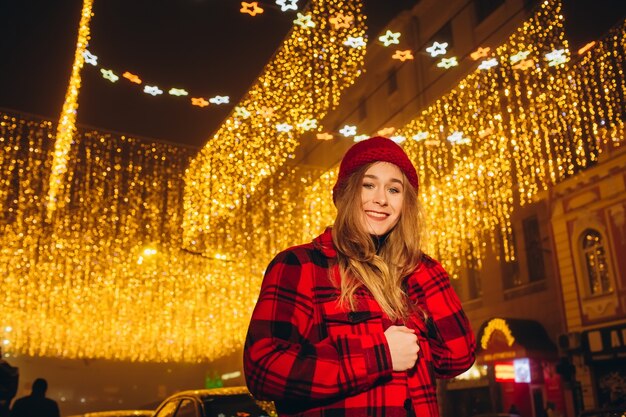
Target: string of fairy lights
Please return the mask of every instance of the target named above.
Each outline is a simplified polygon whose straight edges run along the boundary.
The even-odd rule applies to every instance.
[[[52,170],[56,124],[26,116],[0,114],[0,262],[0,285],[6,295],[0,299],[0,338],[5,353],[74,358],[101,358],[146,361],[208,361],[240,349],[265,266],[274,254],[288,246],[309,240],[331,223],[335,213],[330,193],[337,171],[292,166],[270,156],[278,152],[288,159],[290,145],[281,145],[250,100],[239,104],[255,121],[238,134],[246,119],[234,112],[217,136],[214,159],[207,150],[195,156],[186,148],[78,128],[67,156],[67,172],[64,183],[65,204],[57,208],[52,222],[47,220],[48,175]],[[544,189],[595,162],[604,149],[624,145],[626,29],[625,23],[588,51],[581,60],[556,66],[542,65],[542,52],[566,47],[558,1],[549,1],[493,54],[500,64],[489,69],[498,76],[478,69],[396,133],[420,170],[424,202],[431,223],[435,224],[428,250],[444,262],[447,269],[457,276],[466,256],[480,261],[489,242],[504,236],[505,256],[516,256],[510,243],[510,216],[514,203],[528,204]],[[192,189],[209,203],[211,210],[189,216]],[[514,68],[510,56],[527,49],[535,64],[524,70]],[[266,73],[254,96],[264,93],[261,86],[292,81],[282,73]],[[247,167],[231,167],[226,147],[230,146],[237,164]],[[265,141],[250,138],[256,126]],[[196,247],[183,241],[200,235]],[[255,181],[248,178],[264,169],[268,171]],[[331,105],[338,98],[329,93],[323,96]],[[207,160],[214,170],[202,171]],[[211,218],[207,228],[200,222]],[[304,116],[296,111],[294,121]]]

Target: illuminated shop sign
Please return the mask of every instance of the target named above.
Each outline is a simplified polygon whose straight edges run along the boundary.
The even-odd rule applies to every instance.
[[[531,383],[531,376],[530,363],[528,358],[524,358],[520,359],[516,359],[512,361],[502,362],[498,362],[494,364],[495,378],[496,382],[506,382],[527,383]]]

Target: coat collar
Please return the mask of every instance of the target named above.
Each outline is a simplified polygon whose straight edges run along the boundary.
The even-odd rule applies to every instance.
[[[332,238],[332,227],[327,227],[325,231],[320,235],[313,240],[313,244],[314,248],[320,251],[328,258],[337,258],[337,252],[334,246]]]

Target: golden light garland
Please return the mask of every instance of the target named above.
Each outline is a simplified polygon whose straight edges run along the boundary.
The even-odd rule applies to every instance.
[[[258,186],[264,179],[276,174],[281,166],[292,157],[300,135],[307,130],[315,130],[316,123],[331,109],[337,105],[341,93],[360,74],[366,47],[354,47],[344,44],[349,37],[362,37],[365,33],[365,18],[361,12],[361,1],[312,1],[305,15],[309,24],[296,24],[273,59],[236,109],[190,165],[185,180],[185,216],[183,220],[184,243],[190,250],[213,255],[217,250],[213,245],[232,216],[238,215],[249,199],[258,194]],[[338,15],[342,16],[343,25],[332,25]],[[240,256],[236,251],[232,256]]]
[[[5,294],[0,300],[0,337],[8,341],[3,350],[11,354],[152,361],[208,361],[233,352],[241,346],[265,267],[274,254],[289,246],[310,240],[332,222],[334,211],[330,193],[337,172],[282,164],[256,185],[254,196],[243,200],[234,215],[223,216],[213,234],[213,259],[183,251],[183,179],[192,153],[190,149],[79,129],[69,154],[65,204],[55,212],[55,222],[46,222],[46,179],[50,171],[55,124],[30,117],[0,114],[0,286]],[[399,132],[407,137],[404,147],[420,168],[423,198],[435,233],[430,249],[456,275],[465,256],[481,260],[488,242],[510,232],[510,210],[514,203],[533,201],[539,191],[594,162],[605,148],[621,146],[624,140],[626,25],[622,25],[575,63],[560,68],[538,65],[517,75],[507,56],[530,44],[548,49],[561,40],[558,4],[550,3],[498,51],[501,66],[493,68],[497,76],[475,72]],[[447,138],[459,130],[471,143],[453,145]]]
[[[93,15],[92,10],[93,0],[84,0],[81,15],[78,32],[78,36],[69,84],[66,94],[64,103],[58,124],[52,166],[50,173],[47,203],[47,215],[49,220],[55,209],[64,204],[65,200],[63,192],[66,184],[65,177],[67,172],[68,154],[72,145],[73,137],[75,131],[76,115],[78,107],[78,96],[81,85],[81,70],[84,64],[84,54],[86,50],[90,34],[89,24]]]

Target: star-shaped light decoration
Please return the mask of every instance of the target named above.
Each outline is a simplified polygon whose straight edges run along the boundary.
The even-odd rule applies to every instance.
[[[276,125],[276,128],[278,132],[286,132],[284,133],[291,131],[293,128],[293,126],[287,123],[281,123]]]
[[[210,103],[203,98],[191,98],[192,105],[197,106],[202,108],[208,106],[209,104]]]
[[[510,61],[513,65],[514,64],[521,61],[526,59],[530,53],[530,51],[521,51],[515,54],[510,57]]]
[[[406,137],[401,135],[394,135],[396,136],[391,136],[390,139],[395,142],[395,143],[400,144],[406,141]]]
[[[412,136],[412,139],[418,142],[421,141],[426,140],[429,136],[429,134],[430,133],[421,131],[416,134]]]
[[[534,63],[533,59],[526,59],[519,62],[513,66],[511,67],[514,69],[526,70],[533,67]]]
[[[349,46],[355,48],[360,48],[366,46],[366,42],[364,40],[362,36],[356,37],[348,36],[348,37],[345,42],[344,40],[344,45]]]
[[[568,51],[565,49],[556,49],[551,52],[544,55],[547,61],[548,59],[548,66],[555,66],[563,64],[569,60],[568,56],[566,55]]]
[[[97,61],[98,57],[90,53],[90,51],[86,50],[83,53],[83,55],[84,61],[94,66],[97,66]]]
[[[384,45],[386,47],[392,44],[399,44],[399,39],[402,33],[398,32],[395,33],[389,30],[388,29],[384,36],[383,35],[379,37],[379,39]]]
[[[464,144],[468,144],[472,142],[469,138],[463,137],[463,132],[459,131],[455,131],[450,135],[447,138],[448,141],[454,145]]]
[[[297,10],[297,0],[277,0],[276,3],[277,5],[281,6],[281,11],[286,12],[284,11],[293,10]]]
[[[359,142],[365,140],[369,138],[369,135],[363,134],[362,135],[358,135],[354,136],[353,141],[355,142]]]
[[[426,51],[432,56],[430,57],[435,57],[439,55],[445,55],[447,52],[448,43],[446,42],[440,43],[435,41],[430,47],[426,48]]]
[[[478,132],[478,134],[481,139],[492,134],[493,132],[493,128],[489,127]]]
[[[349,125],[345,125],[342,129],[339,130],[339,134],[340,132],[343,136],[348,137],[356,135],[356,126]]]
[[[354,15],[345,15],[339,12],[333,16],[329,18],[329,22],[333,25],[334,29],[337,30],[343,28],[350,28],[354,20]]]
[[[439,146],[440,145],[440,141],[436,139],[430,139],[425,141],[424,140],[424,144],[429,147],[435,146]]]
[[[112,70],[102,69],[101,70],[102,76],[106,79],[112,82],[115,82],[120,79],[119,78]]]
[[[384,137],[388,137],[394,133],[396,129],[393,127],[386,127],[377,131],[377,134]]]
[[[586,52],[592,48],[596,45],[596,41],[592,41],[586,44],[577,51],[578,55],[582,55]]]
[[[123,73],[122,76],[127,79],[131,82],[137,84],[141,84],[142,82],[142,81],[138,76],[127,71]]]
[[[317,119],[307,119],[297,125],[304,131],[314,130],[313,129],[317,128],[318,124],[318,123]]]
[[[304,28],[312,28],[316,26],[315,22],[313,22],[311,14],[302,14],[298,12],[297,15],[297,19],[294,20],[294,24],[300,26]]]
[[[478,67],[478,69],[485,70],[487,70],[493,67],[498,65],[498,62],[496,58],[490,58],[492,59],[485,60],[484,59]]]
[[[251,114],[246,108],[241,106],[237,106],[235,109],[235,115],[244,119],[250,118]]]
[[[326,133],[318,133],[316,136],[317,139],[320,140],[329,140],[333,139],[333,135],[325,132]]]
[[[177,96],[187,96],[188,94],[187,90],[175,88],[171,88],[168,92],[170,95]]]
[[[265,11],[260,7],[258,6],[258,2],[251,2],[249,3],[245,2],[241,2],[241,6],[240,12],[244,14],[248,14],[252,16],[263,13]]]
[[[442,59],[438,64],[437,62],[437,67],[448,69],[454,66],[458,66],[458,62],[456,57],[452,57],[450,58],[442,58]]]
[[[470,54],[470,56],[473,60],[477,60],[488,56],[490,51],[490,47],[484,47],[486,48],[479,47],[478,49]]]
[[[229,103],[229,96],[223,96],[217,95],[209,99],[209,102],[217,105]]]
[[[414,57],[411,50],[396,50],[396,51],[392,57],[394,59],[401,60],[399,61],[403,62],[407,60],[412,60],[415,58]]]
[[[152,86],[146,85],[143,91],[148,94],[150,94],[154,96],[162,94],[163,92],[162,90],[157,87],[159,86]]]
[[[274,114],[274,109],[266,106],[262,106],[260,110],[256,113],[259,114],[265,118],[271,118]]]

